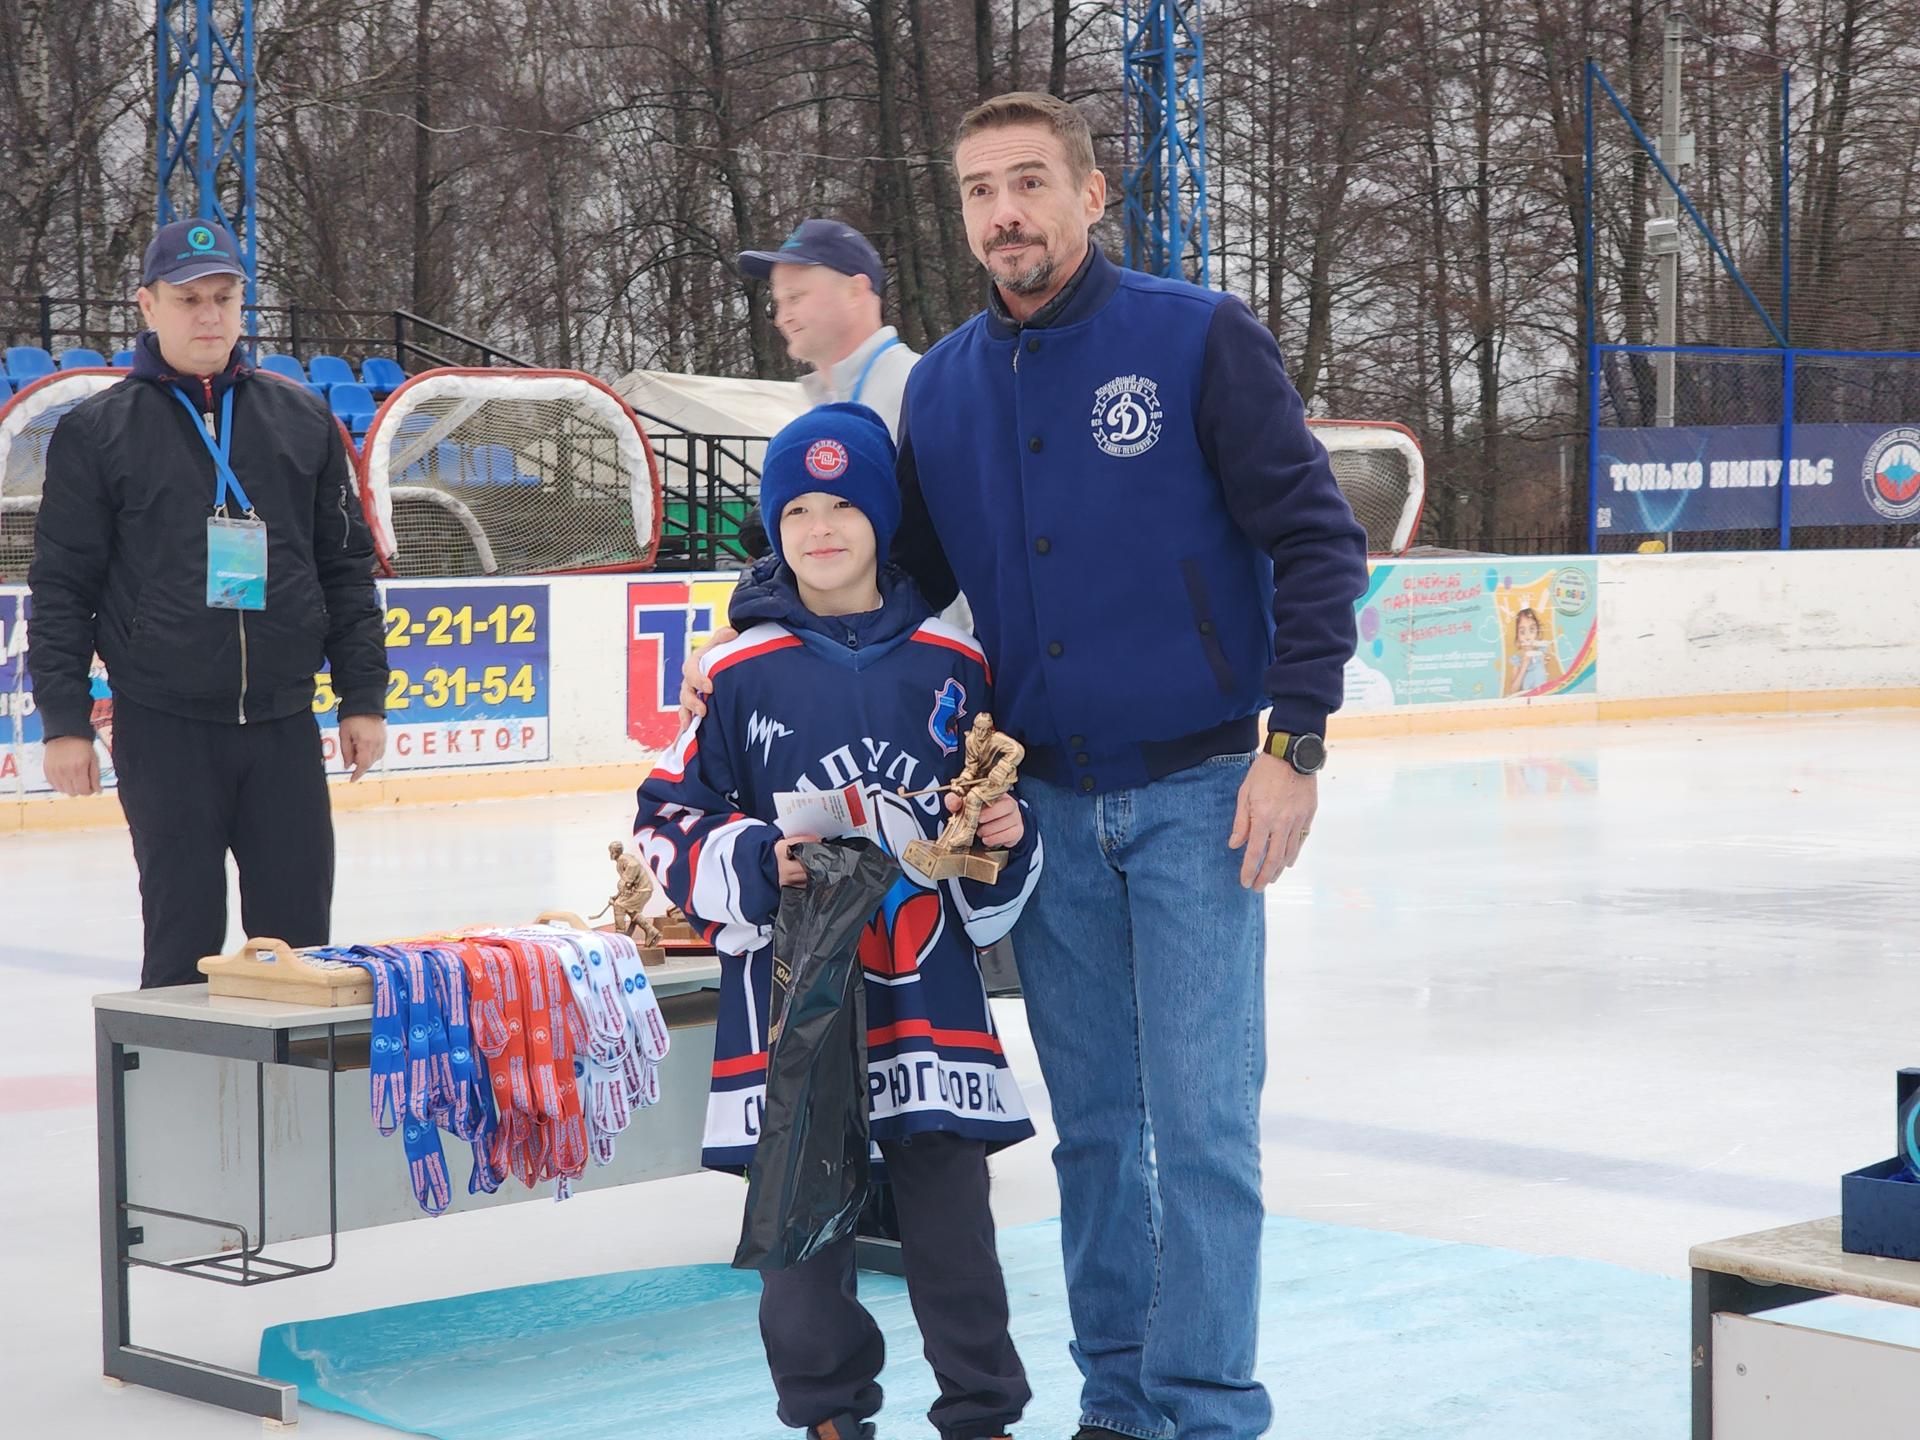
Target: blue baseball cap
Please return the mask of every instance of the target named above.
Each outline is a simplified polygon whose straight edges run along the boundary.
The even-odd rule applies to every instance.
[[[229,274],[244,278],[246,272],[240,260],[239,246],[231,232],[218,222],[206,219],[193,219],[172,222],[161,227],[145,251],[141,282],[144,287],[159,282],[182,284],[212,275]]]
[[[755,278],[768,278],[775,264],[819,265],[849,276],[866,275],[878,295],[884,291],[886,273],[876,250],[860,232],[842,222],[826,219],[810,219],[802,222],[776,251],[742,251],[737,262],[742,273]]]

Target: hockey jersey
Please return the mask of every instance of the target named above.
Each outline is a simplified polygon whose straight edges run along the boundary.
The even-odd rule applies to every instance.
[[[896,569],[881,572],[882,607],[861,615],[821,618],[804,609],[785,566],[736,593],[731,612],[742,634],[705,652],[701,663],[713,683],[706,716],[690,723],[639,789],[634,843],[668,896],[702,927],[721,954],[722,980],[703,1157],[709,1168],[740,1170],[750,1162],[764,1109],[772,971],[772,926],[779,904],[776,794],[857,787],[884,846],[898,858],[912,839],[937,837],[947,815],[942,795],[904,798],[957,776],[972,715],[990,709],[990,680],[984,655],[972,637],[933,617],[912,582]],[[1025,835],[995,883],[952,879],[936,884],[908,868],[884,901],[860,942],[866,989],[871,1129],[876,1141],[946,1130],[1002,1147],[1034,1133],[992,1019],[974,947],[991,946],[1013,927],[1042,869],[1042,844],[1028,813]]]

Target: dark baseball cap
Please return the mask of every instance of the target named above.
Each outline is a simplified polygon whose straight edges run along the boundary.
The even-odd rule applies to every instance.
[[[803,220],[777,251],[742,251],[737,260],[742,273],[755,278],[767,278],[775,264],[820,265],[849,276],[866,275],[877,294],[884,290],[885,272],[877,251],[861,233],[842,222],[826,219]]]
[[[143,286],[162,281],[174,284],[182,284],[212,275],[227,274],[244,277],[246,272],[240,260],[239,246],[231,232],[217,221],[205,219],[174,221],[161,227],[145,251],[141,282]]]

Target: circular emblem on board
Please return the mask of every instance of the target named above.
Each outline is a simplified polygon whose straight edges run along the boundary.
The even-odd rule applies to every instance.
[[[1920,428],[1900,427],[1884,432],[1868,451],[1863,466],[1862,482],[1867,500],[1876,512],[1890,520],[1903,521],[1920,513]]]

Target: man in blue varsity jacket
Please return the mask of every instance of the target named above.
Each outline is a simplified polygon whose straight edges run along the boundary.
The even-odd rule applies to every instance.
[[[808,838],[775,827],[777,793],[858,789],[862,805],[891,854],[938,835],[951,805],[929,791],[959,774],[972,717],[990,710],[988,667],[976,642],[934,617],[910,578],[883,563],[901,512],[893,447],[881,417],[862,405],[827,404],[790,423],[768,445],[760,496],[774,546],[770,567],[735,593],[731,614],[742,633],[701,656],[712,695],[641,787],[634,842],[670,897],[713,937],[724,967],[703,1159],[713,1168],[744,1169],[759,1135],[766,1083],[773,924],[782,885],[806,883],[790,848]],[[991,1018],[974,948],[999,941],[1017,920],[1041,872],[1042,846],[1020,803],[1008,795],[980,812],[979,843],[1010,852],[997,881],[929,881],[908,865],[861,941],[866,985],[871,1126],[893,1184],[908,1291],[942,1392],[929,1417],[946,1440],[1004,1436],[1030,1395],[1007,1329],[1007,1302],[988,1204],[987,1154],[1034,1133]],[[855,1298],[852,1236],[792,1270],[764,1272],[760,1323],[784,1422],[830,1440],[872,1436],[883,1350],[879,1329]]]
[[[1051,1098],[1076,1361],[1084,1376],[1079,1440],[1243,1440],[1266,1430],[1272,1407],[1254,1376],[1262,1216],[1258,1113],[1265,1068],[1263,889],[1298,858],[1314,814],[1324,728],[1355,645],[1353,603],[1366,585],[1364,542],[1266,329],[1231,295],[1118,269],[1089,240],[1106,200],[1086,120],[1052,96],[1017,93],[987,101],[962,120],[954,156],[970,247],[991,276],[987,310],[939,342],[908,380],[899,463],[903,515],[893,554],[935,606],[963,587],[997,680],[995,720],[1028,748],[1022,796],[1048,838],[1048,875],[1014,936],[1029,1020]],[[682,702],[697,710],[703,682],[691,675]]]
[[[908,382],[899,467],[905,513],[895,553],[934,603],[963,588],[997,679],[996,721],[1029,748],[1022,793],[1048,839],[1049,876],[1014,937],[1024,995],[1061,1142],[1055,1152],[1085,1439],[1247,1440],[1268,1428],[1272,1406],[1254,1374],[1262,1217],[1258,1115],[1265,1064],[1262,889],[1297,859],[1314,813],[1323,732],[1355,643],[1353,604],[1366,585],[1365,540],[1306,421],[1272,336],[1236,297],[1116,268],[1089,239],[1106,199],[1086,120],[1056,98],[1018,93],[988,101],[963,119],[954,159],[971,249],[992,277],[988,307],[921,359]]]

